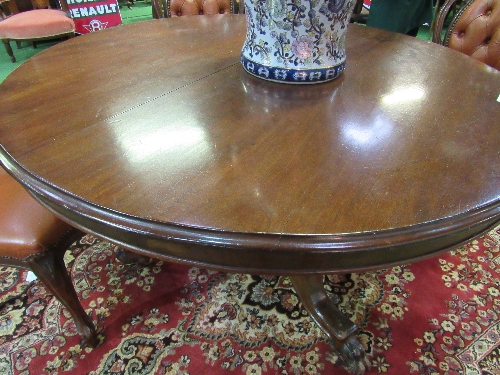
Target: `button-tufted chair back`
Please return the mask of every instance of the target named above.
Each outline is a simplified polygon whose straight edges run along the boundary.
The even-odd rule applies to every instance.
[[[441,9],[436,20],[433,35],[433,41],[468,55],[493,67],[500,71],[500,0],[469,0],[457,11],[450,24],[446,33],[443,39],[443,25],[450,11],[458,0],[447,0]]]
[[[208,15],[221,14],[238,13],[238,9],[239,2],[232,0],[152,0],[153,12],[154,18],[162,18],[175,17],[189,15]]]

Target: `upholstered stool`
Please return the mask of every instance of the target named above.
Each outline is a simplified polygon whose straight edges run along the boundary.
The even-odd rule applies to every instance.
[[[5,265],[30,269],[48,289],[67,309],[73,318],[78,331],[87,345],[94,347],[98,344],[98,340],[95,328],[92,321],[81,306],[71,280],[67,272],[63,258],[65,252],[74,241],[85,235],[59,219],[33,199],[17,182],[0,167],[0,264]]]
[[[16,61],[11,47],[9,41],[13,40],[18,42],[18,48],[21,41],[33,41],[47,39],[53,39],[66,36],[70,37],[74,36],[75,30],[75,26],[74,22],[71,18],[67,17],[65,12],[55,9],[36,9],[12,15],[0,22],[0,37],[4,44],[12,62]]]

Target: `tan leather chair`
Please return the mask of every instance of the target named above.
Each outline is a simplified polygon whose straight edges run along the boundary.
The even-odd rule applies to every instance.
[[[59,219],[33,199],[1,166],[0,169],[0,265],[10,266],[30,269],[48,289],[66,308],[71,315],[78,331],[87,345],[94,347],[98,345],[98,337],[93,323],[80,304],[70,277],[67,272],[63,258],[65,252],[73,242],[82,237],[84,233],[77,230]]]
[[[9,16],[0,22],[0,38],[4,44],[8,54],[12,62],[16,62],[10,42],[16,40],[18,49],[21,47],[21,41],[27,41],[31,42],[35,49],[37,41],[67,37],[73,37],[75,34],[75,25],[72,19],[66,16],[67,6],[66,1],[60,1],[64,10],[54,9],[46,9],[51,7],[49,0],[31,0],[33,9],[22,11],[18,8],[15,0],[9,0],[2,3],[2,7],[4,11]]]
[[[500,71],[500,0],[471,0],[464,2],[464,5],[455,14],[443,38],[443,28],[448,15],[455,5],[458,0],[447,0],[442,7],[435,22],[433,33],[433,42],[446,46],[470,56]]]
[[[243,13],[243,0],[240,0],[241,7],[238,7],[239,3],[234,0],[152,0],[153,16],[155,18],[164,18],[191,15],[211,15],[218,14]]]

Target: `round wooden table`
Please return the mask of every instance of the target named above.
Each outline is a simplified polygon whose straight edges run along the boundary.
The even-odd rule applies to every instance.
[[[366,366],[363,349],[353,335],[357,327],[333,305],[323,287],[323,275],[381,268],[417,260],[457,246],[492,228],[500,219],[500,72],[457,52],[410,37],[350,24],[347,40],[347,69],[337,81],[315,85],[290,85],[269,82],[246,74],[238,60],[245,35],[245,18],[236,14],[156,20],[121,26],[68,40],[36,55],[13,72],[1,85],[0,159],[4,167],[43,204],[76,227],[144,255],[232,272],[290,275],[302,303],[329,338],[349,370],[360,374]]]

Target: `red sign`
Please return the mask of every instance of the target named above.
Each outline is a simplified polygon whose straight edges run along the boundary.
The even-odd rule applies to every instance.
[[[85,34],[114,26],[120,25],[122,21],[117,0],[67,0],[67,2],[71,18],[74,20],[76,28],[76,32],[80,34]]]

